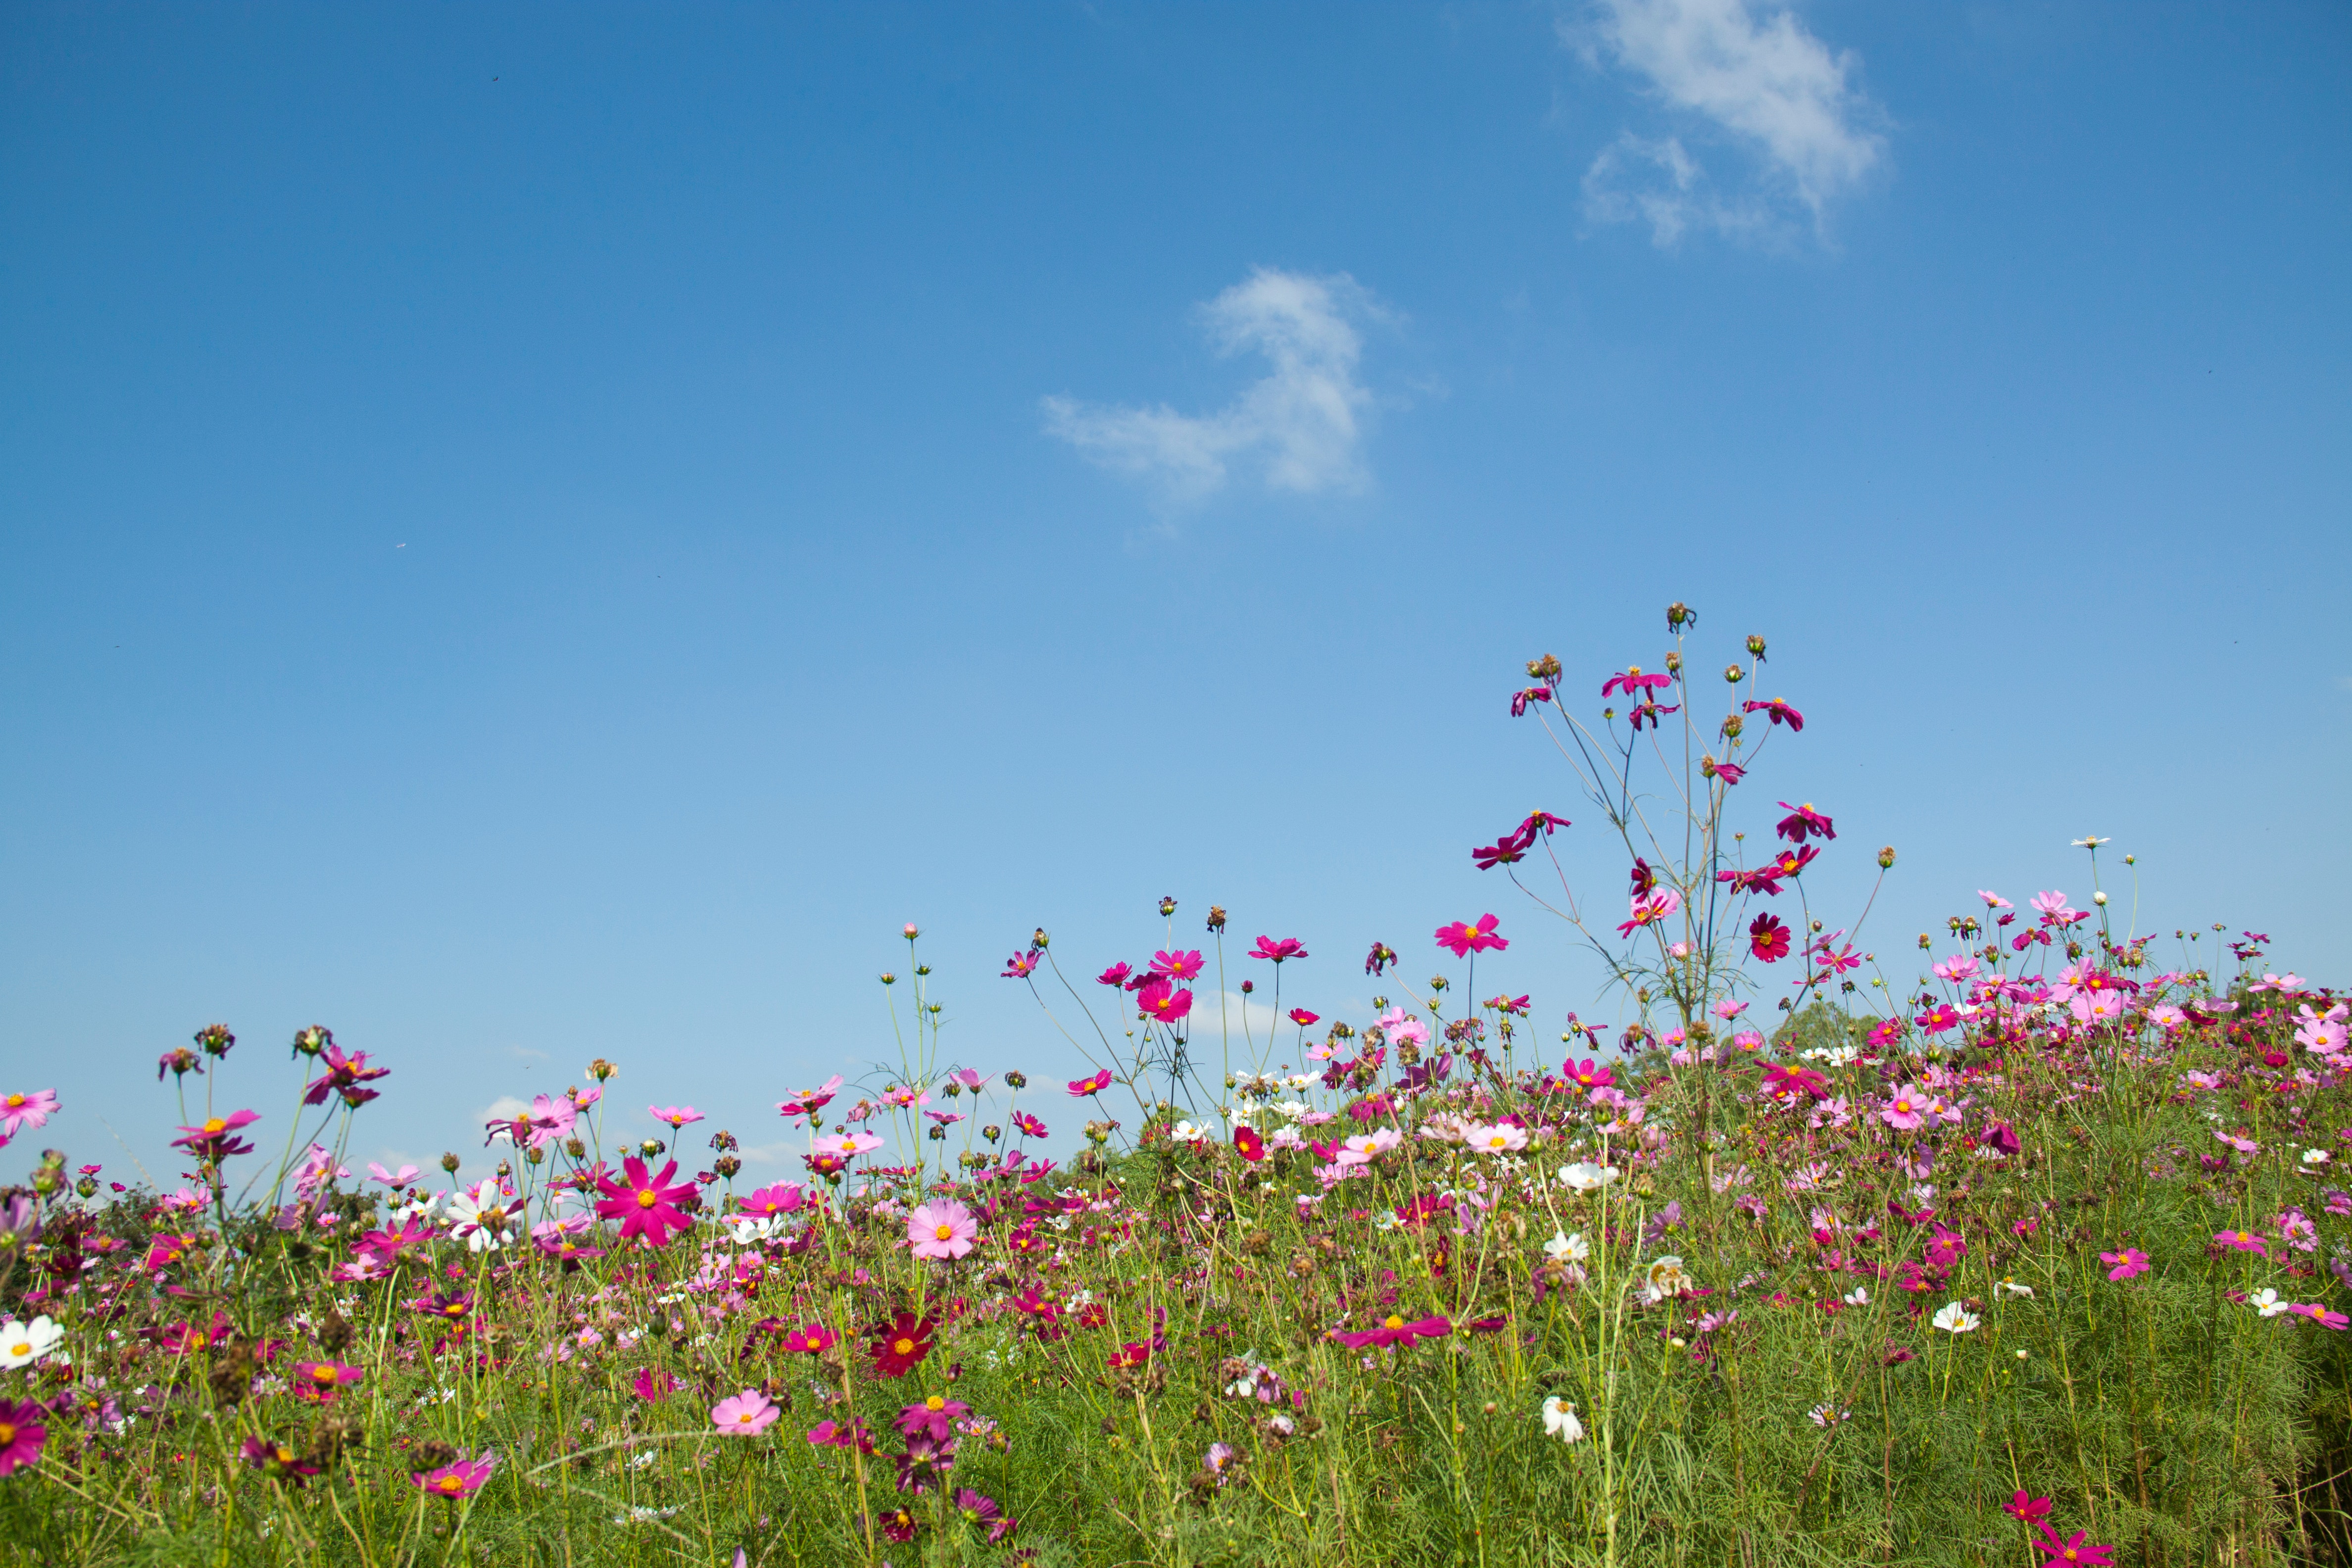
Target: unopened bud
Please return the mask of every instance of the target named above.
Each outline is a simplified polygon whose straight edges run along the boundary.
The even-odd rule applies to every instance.
[[[1921,933],[1917,940],[1919,948],[1923,951],[1929,951],[1932,946],[1932,940],[1929,933]]]
[[[879,976],[880,983],[887,986],[894,984],[897,977],[892,972],[883,972]]]
[[[1759,661],[1764,660],[1766,649],[1766,639],[1759,635],[1750,635],[1746,640],[1746,647],[1750,656]]]
[[[910,942],[916,940],[919,934],[919,930],[914,922],[907,922],[902,929],[902,935]]]
[[[455,1174],[458,1170],[462,1163],[459,1156],[454,1152],[445,1152],[440,1161],[440,1164],[446,1173]]]
[[[1253,981],[1246,979],[1241,982],[1241,992],[1245,995],[1252,994],[1255,988]]]
[[[1740,666],[1735,665],[1727,666],[1724,671],[1724,677],[1727,683],[1736,684],[1744,679],[1745,672]]]
[[[2104,906],[2108,902],[2108,896],[2103,891],[2095,891],[2093,896],[2093,900],[2095,905]]]
[[[638,1147],[642,1155],[648,1160],[658,1156],[664,1152],[666,1146],[660,1140],[649,1137],[642,1141]]]
[[[1048,935],[1041,926],[1034,930],[1031,941],[1032,950],[1044,951],[1049,944]]]
[[[543,1163],[545,1159],[545,1153],[542,1146],[535,1144],[526,1150],[523,1156],[526,1161],[534,1166]]]

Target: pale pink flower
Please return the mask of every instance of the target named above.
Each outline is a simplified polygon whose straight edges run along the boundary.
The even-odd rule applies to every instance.
[[[1526,1148],[1528,1140],[1524,1129],[1507,1122],[1492,1125],[1474,1125],[1464,1130],[1463,1141],[1472,1151],[1492,1154],[1516,1152]]]
[[[880,1147],[884,1140],[877,1135],[862,1131],[826,1136],[814,1142],[817,1152],[833,1154],[843,1158],[852,1158]]]
[[[978,1231],[977,1220],[963,1205],[949,1198],[918,1205],[908,1217],[907,1233],[913,1258],[948,1259],[960,1258],[973,1250]]]
[[[781,1409],[757,1390],[746,1389],[736,1395],[721,1401],[710,1410],[711,1416],[720,1434],[733,1436],[756,1436],[764,1433],[781,1415]]]
[[[45,1125],[49,1116],[58,1109],[59,1101],[53,1089],[29,1092],[15,1092],[0,1097],[0,1133],[11,1140],[26,1128],[38,1129]]]
[[[2005,909],[2013,907],[2011,901],[1990,890],[1979,889],[1977,894],[1986,904],[1989,909]]]
[[[1890,1125],[1899,1130],[1913,1131],[1922,1126],[1929,1110],[1930,1100],[1913,1086],[1906,1086],[1892,1092],[1880,1111],[1882,1118]]]

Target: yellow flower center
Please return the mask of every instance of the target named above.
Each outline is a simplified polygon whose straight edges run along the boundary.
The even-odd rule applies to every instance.
[[[13,1093],[8,1096],[5,1103],[10,1110],[17,1109],[27,1102],[27,1097],[20,1093]]]
[[[952,1239],[955,1234],[954,1227],[947,1224],[941,1224],[935,1227],[935,1239],[943,1242]]]
[[[928,1409],[933,1412],[938,1412],[943,1409],[945,1402],[943,1396],[934,1394],[928,1397],[925,1403]]]
[[[7,1348],[7,1354],[14,1356],[30,1357],[33,1348],[29,1342],[21,1342]]]
[[[902,1356],[911,1354],[915,1347],[912,1339],[903,1337],[894,1342],[892,1348],[895,1353]]]
[[[739,1413],[737,1419],[739,1424],[749,1425],[756,1420],[756,1414],[749,1409]]]
[[[462,1491],[464,1483],[461,1479],[454,1474],[441,1477],[434,1485],[446,1493],[454,1496]]]
[[[336,1384],[339,1380],[339,1373],[335,1366],[326,1363],[320,1363],[315,1367],[313,1373],[314,1378],[319,1384],[330,1385]]]
[[[1404,1325],[1401,1316],[1392,1314],[1385,1320],[1385,1327],[1391,1331],[1402,1329]]]
[[[656,1205],[660,1200],[659,1193],[651,1189],[645,1189],[637,1193],[637,1202],[642,1208],[650,1208]]]
[[[280,1445],[274,1448],[273,1453],[278,1463],[283,1466],[290,1466],[295,1462],[296,1454],[288,1447]]]
[[[226,1122],[225,1119],[214,1118],[208,1120],[204,1125],[204,1131],[209,1134],[218,1134],[226,1129]]]
[[[0,1420],[0,1447],[4,1447],[14,1443],[16,1436],[16,1426],[4,1420]]]

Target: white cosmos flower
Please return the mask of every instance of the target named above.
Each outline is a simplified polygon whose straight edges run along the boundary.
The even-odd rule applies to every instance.
[[[2247,1299],[2247,1304],[2255,1308],[2262,1318],[2270,1319],[2284,1315],[2292,1310],[2293,1303],[2281,1300],[2274,1289],[2263,1289],[2251,1294]]]
[[[1956,1335],[1975,1331],[1979,1325],[1979,1320],[1963,1308],[1959,1302],[1954,1300],[1939,1310],[1931,1320],[1932,1326]]]
[[[2013,1297],[2032,1298],[2035,1293],[2032,1287],[2017,1283],[2013,1279],[2004,1279],[1997,1284],[1996,1289],[1999,1293]]]
[[[13,1369],[26,1365],[49,1355],[65,1338],[64,1331],[48,1317],[42,1314],[27,1323],[14,1319],[0,1324],[0,1368]]]
[[[1591,1250],[1580,1233],[1565,1234],[1556,1231],[1555,1236],[1543,1244],[1542,1249],[1549,1258],[1564,1263],[1581,1263],[1589,1258]]]
[[[1559,1168],[1558,1179],[1561,1184],[1580,1192],[1588,1192],[1596,1190],[1617,1179],[1620,1173],[1615,1168],[1589,1162],[1577,1162]]]
[[[1544,1400],[1541,1408],[1546,1436],[1559,1436],[1564,1443],[1572,1444],[1581,1440],[1587,1434],[1577,1415],[1573,1405],[1555,1394]]]
[[[1859,1286],[1843,1298],[1845,1304],[1851,1307],[1860,1307],[1867,1305],[1870,1300],[1866,1287]]]

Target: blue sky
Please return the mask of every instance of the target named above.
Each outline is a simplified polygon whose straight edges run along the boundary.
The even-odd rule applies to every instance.
[[[1600,5],[9,7],[0,29],[0,1008],[9,1088],[58,1087],[68,1108],[37,1143],[170,1175],[154,1057],[218,1019],[243,1039],[221,1092],[283,1136],[292,1031],[316,1021],[395,1069],[352,1145],[360,1158],[479,1151],[478,1111],[618,1059],[617,1111],[688,1100],[765,1151],[784,1090],[891,1054],[877,971],[906,968],[898,926],[919,921],[960,1059],[1065,1077],[1079,1066],[1000,964],[1040,922],[1073,971],[1149,955],[1160,895],[1308,945],[1286,996],[1356,1017],[1375,937],[1433,973],[1435,924],[1495,910],[1516,945],[1481,971],[1538,1008],[1614,1015],[1557,929],[1465,853],[1538,805],[1579,820],[1562,848],[1585,885],[1613,897],[1624,868],[1507,694],[1551,650],[1588,717],[1608,672],[1662,655],[1665,602],[1700,610],[1700,668],[1767,634],[1770,685],[1811,721],[1741,795],[1761,834],[1782,796],[1837,816],[1816,903],[1853,908],[1881,842],[1903,856],[1866,934],[1892,952],[1985,888],[2087,891],[2074,837],[2095,831],[2140,857],[2143,927],[2222,921],[2274,933],[2278,961],[2344,980],[2347,520],[2352,16],[2336,5],[1862,5],[1619,0]]]

